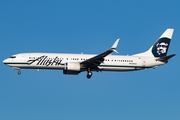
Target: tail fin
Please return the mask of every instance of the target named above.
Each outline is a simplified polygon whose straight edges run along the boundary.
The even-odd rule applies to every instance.
[[[139,56],[154,57],[165,57],[167,54],[170,43],[173,33],[174,29],[167,29],[160,37],[153,45],[149,50],[143,53],[137,54],[133,56]]]

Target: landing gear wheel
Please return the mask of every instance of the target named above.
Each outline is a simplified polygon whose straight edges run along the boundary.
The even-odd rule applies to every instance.
[[[87,76],[88,79],[90,79],[92,75],[92,72],[90,71],[88,71]]]
[[[20,73],[22,72],[18,71],[18,75],[22,74]]]

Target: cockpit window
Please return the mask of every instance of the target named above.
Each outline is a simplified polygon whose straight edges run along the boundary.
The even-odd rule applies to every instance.
[[[16,56],[12,56],[9,58],[16,58]]]

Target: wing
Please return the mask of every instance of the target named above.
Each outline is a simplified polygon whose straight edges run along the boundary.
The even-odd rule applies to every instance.
[[[102,63],[103,63],[105,57],[114,51],[117,53],[116,48],[118,44],[119,40],[118,38],[116,41],[110,49],[105,52],[91,58],[84,61],[80,63],[82,67],[83,65],[83,68],[85,68],[89,69],[87,68],[94,69],[92,68],[97,69],[99,68],[97,66],[101,64]]]

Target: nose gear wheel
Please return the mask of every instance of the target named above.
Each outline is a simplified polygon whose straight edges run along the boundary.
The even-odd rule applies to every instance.
[[[18,75],[22,74],[20,73],[22,72],[18,71]]]

